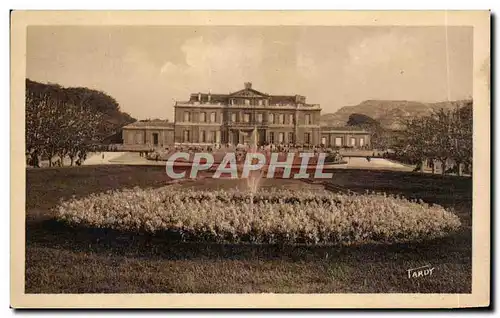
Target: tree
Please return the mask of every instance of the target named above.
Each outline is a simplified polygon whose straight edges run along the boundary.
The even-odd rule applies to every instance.
[[[374,119],[369,116],[362,114],[354,113],[350,115],[349,116],[347,123],[348,126],[360,126],[369,128],[374,127],[380,126],[380,123]]]
[[[410,119],[405,122],[406,129],[403,136],[400,152],[401,151],[419,166],[421,171],[423,171],[423,162],[427,159],[433,157],[434,140],[433,131],[435,123],[431,117],[418,118]]]
[[[59,93],[50,93],[51,88],[44,91],[39,89],[27,90],[26,97],[26,143],[28,164],[39,167],[39,158],[48,158],[49,166],[53,166],[53,158],[57,155],[61,164],[66,156],[70,157],[72,166],[76,157],[83,161],[92,145],[100,141],[102,133],[99,128],[103,121],[103,114],[91,108],[82,100],[77,103],[65,98]]]
[[[113,97],[103,92],[83,87],[75,87],[65,88],[56,84],[46,84],[40,83],[26,79],[26,96],[30,96],[37,101],[47,97],[53,100],[59,101],[65,104],[70,104],[83,107],[89,111],[103,114],[99,126],[99,132],[105,137],[117,132],[122,127],[135,121],[129,114],[122,112],[118,103]]]
[[[425,160],[430,161],[434,174],[434,160],[440,160],[442,167],[442,174],[446,173],[447,163],[448,159],[452,159],[455,163],[455,169],[458,175],[461,175],[464,166],[469,170],[472,163],[472,101],[468,101],[455,109],[443,108],[436,111],[429,116],[411,119],[406,121],[404,135],[399,150],[402,154],[411,158],[422,168]]]
[[[451,152],[451,158],[455,161],[457,168],[457,174],[461,176],[464,166],[469,173],[472,164],[473,150],[473,128],[472,124],[473,120],[472,102],[470,101],[460,108],[455,109],[452,115],[453,124],[452,128],[453,140]]]
[[[347,124],[349,126],[354,126],[365,130],[371,132],[371,143],[374,148],[381,149],[387,149],[391,146],[393,141],[391,132],[383,128],[379,122],[369,116],[362,114],[354,113],[349,116]]]

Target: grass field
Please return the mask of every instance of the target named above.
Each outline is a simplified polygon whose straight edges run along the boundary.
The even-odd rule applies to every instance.
[[[68,228],[53,220],[51,209],[61,199],[119,188],[164,186],[167,180],[164,167],[130,166],[109,165],[66,168],[27,169],[26,193],[26,293],[229,293],[254,292],[297,293],[471,293],[471,266],[472,184],[469,178],[387,171],[347,170],[335,170],[330,187],[335,190],[362,192],[366,190],[383,191],[422,199],[430,203],[438,203],[454,211],[461,219],[463,226],[461,232],[447,238],[418,244],[376,245],[352,247],[245,245],[170,242],[160,237],[104,230]],[[236,186],[235,180],[206,180],[202,182],[178,185],[203,189]],[[321,187],[298,180],[277,180],[265,179],[262,187]],[[407,270],[429,264],[436,268],[431,276],[408,279]]]

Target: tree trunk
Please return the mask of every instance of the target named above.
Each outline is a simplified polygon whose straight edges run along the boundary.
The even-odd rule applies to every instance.
[[[430,159],[431,166],[432,170],[432,174],[435,174],[435,164],[434,159]]]
[[[73,166],[74,164],[74,157],[72,156],[70,156],[70,166]]]
[[[53,162],[53,158],[55,154],[55,152],[50,152],[48,153],[49,167],[51,167],[55,166],[55,163]]]
[[[32,164],[34,168],[40,168],[39,161],[38,151],[36,150],[35,150],[32,155]]]
[[[463,166],[461,162],[457,162],[456,165],[457,163],[457,175],[460,176],[462,175],[462,170]]]
[[[446,159],[442,160],[439,161],[441,161],[442,175],[445,175],[446,173]]]
[[[64,160],[63,162],[64,156],[62,155],[59,156],[60,158],[61,167],[64,166]]]

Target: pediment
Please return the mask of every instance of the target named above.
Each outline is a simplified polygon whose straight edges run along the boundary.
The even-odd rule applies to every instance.
[[[267,97],[267,94],[262,93],[258,91],[251,89],[245,89],[238,91],[231,94],[229,95],[232,97]]]

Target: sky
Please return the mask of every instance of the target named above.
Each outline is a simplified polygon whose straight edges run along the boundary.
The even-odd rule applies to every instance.
[[[355,105],[365,100],[375,99],[431,102],[471,98],[473,74],[473,31],[471,27],[340,26],[104,26],[29,26],[28,30],[26,75],[29,79],[45,83],[56,83],[66,87],[82,86],[102,91],[114,97],[122,109],[137,119],[157,118],[172,119],[174,101],[188,100],[190,93],[208,92],[225,94],[243,89],[244,82],[253,82],[253,88],[264,93],[280,95],[305,95],[308,103],[320,104],[324,113],[331,113],[344,106]]]

